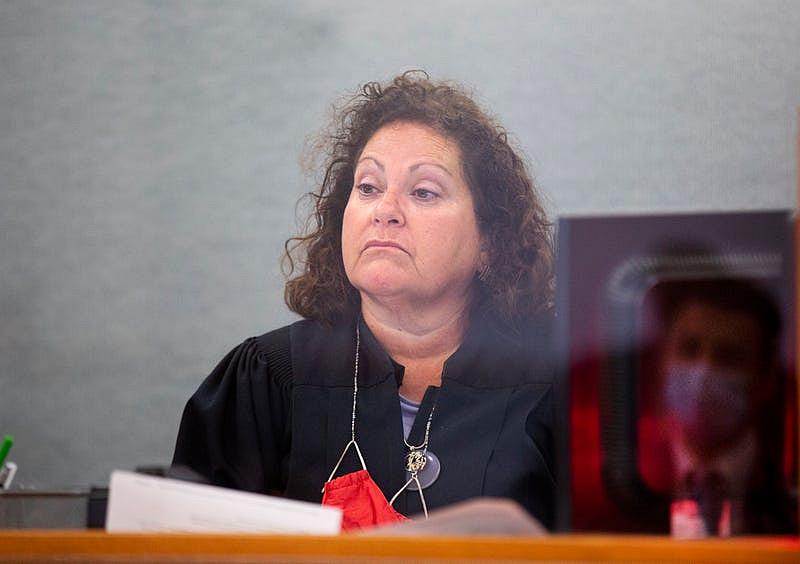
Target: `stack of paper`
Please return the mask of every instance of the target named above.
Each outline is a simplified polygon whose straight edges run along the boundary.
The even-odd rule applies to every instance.
[[[334,535],[340,532],[341,510],[309,503],[162,478],[122,471],[114,471],[111,476],[106,528],[110,532],[194,532],[269,533]]]

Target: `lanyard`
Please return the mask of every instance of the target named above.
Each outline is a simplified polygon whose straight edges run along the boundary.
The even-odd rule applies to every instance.
[[[435,404],[427,419],[424,442],[414,447],[403,440],[410,450],[406,458],[406,471],[411,475],[403,486],[397,491],[388,503],[391,507],[399,495],[414,484],[418,490],[424,515],[428,517],[427,506],[423,492],[423,486],[419,479],[418,473],[425,467],[427,462],[428,446],[431,422],[435,408]],[[349,449],[353,447],[359,459],[363,471],[367,470],[364,458],[358,445],[355,431],[357,412],[358,379],[360,344],[360,330],[358,322],[356,328],[356,340],[354,372],[353,397],[351,419],[351,438],[344,448],[326,483],[331,482],[339,468]],[[325,492],[324,485],[321,492]]]

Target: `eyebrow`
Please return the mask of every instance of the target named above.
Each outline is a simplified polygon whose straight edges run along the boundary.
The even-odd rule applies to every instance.
[[[373,157],[366,156],[361,158],[360,158],[356,164],[357,167],[360,164],[364,161],[369,160],[373,162],[382,172],[385,170],[384,165]]]
[[[419,168],[423,166],[432,166],[440,169],[446,173],[449,176],[454,177],[453,173],[446,167],[438,163],[430,162],[422,162],[411,166],[409,170],[412,172],[416,171]]]
[[[432,166],[440,169],[453,178],[453,173],[446,167],[438,163],[430,162],[422,162],[413,165],[409,167],[409,171],[412,172],[423,166]],[[360,159],[357,163],[357,165],[364,161],[368,160],[371,161],[383,172],[385,171],[385,167],[381,162],[374,158],[369,156],[365,156]]]

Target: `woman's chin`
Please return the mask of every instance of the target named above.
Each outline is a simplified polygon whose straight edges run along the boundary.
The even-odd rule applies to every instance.
[[[411,290],[413,286],[413,281],[409,279],[406,269],[398,268],[393,264],[383,260],[382,264],[371,264],[366,268],[359,268],[351,275],[350,282],[358,290],[371,296],[390,296],[401,293],[405,290]]]
[[[362,285],[359,289],[362,293],[374,298],[389,298],[401,296],[404,294],[402,286],[395,281],[383,280],[374,280]]]
[[[362,279],[353,281],[353,284],[362,295],[374,300],[384,300],[401,299],[404,295],[412,293],[406,281],[393,276],[389,276],[385,274],[362,277]]]

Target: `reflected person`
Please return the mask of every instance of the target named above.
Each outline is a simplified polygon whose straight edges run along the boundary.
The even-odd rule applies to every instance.
[[[781,471],[781,428],[784,413],[780,406],[778,347],[780,335],[780,314],[770,296],[751,281],[743,279],[718,279],[667,283],[662,292],[662,314],[667,322],[661,361],[674,475],[675,502],[672,509],[673,533],[678,536],[726,535],[749,532],[783,532],[791,520],[787,511]]]

